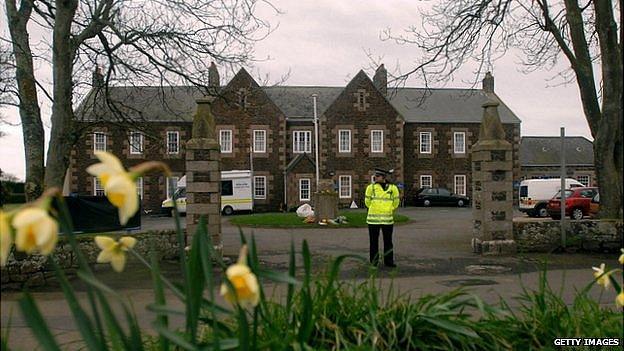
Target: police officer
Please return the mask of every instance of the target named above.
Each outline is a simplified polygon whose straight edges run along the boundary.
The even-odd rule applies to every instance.
[[[393,212],[398,208],[400,200],[397,186],[387,181],[388,174],[393,172],[375,168],[374,183],[367,186],[365,194],[365,204],[368,209],[367,222],[369,231],[370,249],[370,260],[373,265],[377,266],[379,262],[379,252],[378,241],[380,230],[383,234],[384,252],[384,265],[387,267],[396,267],[394,262],[392,237],[394,220]]]

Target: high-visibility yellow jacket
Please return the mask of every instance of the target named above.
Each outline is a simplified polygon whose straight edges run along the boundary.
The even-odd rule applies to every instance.
[[[399,191],[396,185],[390,183],[385,191],[379,183],[375,183],[367,186],[365,194],[365,204],[368,208],[367,224],[393,224],[394,222],[393,212],[399,205]]]

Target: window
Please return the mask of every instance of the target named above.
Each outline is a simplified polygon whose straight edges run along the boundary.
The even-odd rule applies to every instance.
[[[97,177],[94,177],[93,180],[94,187],[93,190],[93,195],[96,196],[105,196],[105,192],[103,187],[100,181]]]
[[[226,129],[228,130],[220,130],[219,138],[220,142],[220,151],[223,153],[232,153],[232,130]]]
[[[454,185],[454,192],[457,194],[465,196],[466,194],[466,176],[464,175],[455,175],[454,180],[455,178]]]
[[[140,177],[136,179],[137,194],[140,198],[142,201],[143,197],[143,179],[144,178]]]
[[[166,194],[167,198],[172,198],[177,188],[179,177],[167,177],[166,180]]]
[[[421,175],[420,178],[420,187],[423,188],[428,188],[432,187],[432,176],[430,175]]]
[[[130,154],[141,154],[143,151],[143,134],[140,132],[131,132],[130,135]]]
[[[300,201],[309,201],[310,199],[310,179],[306,178],[299,180],[299,195]]]
[[[383,151],[383,130],[372,130],[371,133],[371,152],[374,153],[382,153]]]
[[[311,131],[293,131],[293,153],[311,153]]]
[[[266,131],[264,130],[254,130],[253,133],[253,152],[256,153],[265,153],[266,151]]]
[[[255,176],[254,179],[254,198],[257,199],[266,199],[266,177],[264,176]]]
[[[231,180],[223,180],[225,181],[221,181],[221,196],[232,196],[233,194],[233,181]]]
[[[341,153],[350,153],[351,151],[351,130],[339,130],[338,133],[338,138],[339,150],[337,150]]]
[[[420,135],[420,153],[427,154],[431,154],[432,152],[431,142],[432,136],[431,138],[432,133],[430,132],[421,132]]]
[[[578,177],[577,175],[577,180],[585,186],[590,186],[590,176],[588,175],[579,175]]]
[[[101,132],[95,132],[94,135],[94,144],[93,142],[94,148],[94,152],[97,151],[106,151],[106,134]]]
[[[454,153],[459,154],[464,154],[465,152],[465,132],[455,132],[454,135]]]
[[[345,176],[339,176],[339,197],[342,198],[351,198],[351,178],[350,174]]]
[[[167,153],[170,154],[178,154],[179,152],[179,132],[177,131],[167,131]]]
[[[366,107],[366,91],[364,90],[359,90],[357,94],[357,106],[359,110],[364,110]]]
[[[446,189],[442,188],[438,188],[437,191],[438,194],[442,196],[449,196],[452,194]],[[436,191],[433,189],[431,189],[431,191]]]

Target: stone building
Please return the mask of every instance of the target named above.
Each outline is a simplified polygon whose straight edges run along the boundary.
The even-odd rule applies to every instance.
[[[561,164],[561,140],[559,136],[527,136],[521,138],[520,151],[520,156],[521,168],[520,179],[535,179],[560,178],[561,172],[560,168]],[[597,182],[594,165],[593,143],[584,137],[571,136],[565,138],[565,156],[567,177],[575,179],[587,186],[597,186]]]
[[[217,135],[221,144],[222,170],[250,169],[253,161],[255,208],[260,211],[294,207],[311,200],[315,189],[315,149],[313,94],[317,95],[317,112],[319,120],[319,168],[321,178],[333,180],[342,206],[355,202],[363,206],[363,194],[375,167],[395,170],[394,181],[398,183],[408,203],[417,189],[427,186],[445,187],[454,192],[471,195],[471,146],[476,142],[482,115],[482,105],[489,95],[500,103],[499,111],[508,141],[513,145],[514,179],[519,179],[520,119],[494,94],[494,78],[489,74],[484,78],[482,89],[449,89],[393,88],[387,86],[387,74],[383,64],[378,68],[372,80],[360,70],[345,87],[314,86],[260,86],[246,70],[242,69],[225,85],[220,85],[217,68],[212,64],[209,78],[211,93],[216,96],[212,109],[216,119]],[[109,102],[104,101],[102,90],[95,87],[76,110],[76,122],[86,132],[73,151],[66,181],[68,192],[93,195],[103,193],[100,185],[83,170],[94,161],[93,150],[108,150],[117,155],[127,167],[146,160],[162,160],[172,167],[175,178],[168,180],[159,175],[146,175],[138,183],[144,210],[158,210],[162,200],[172,193],[176,181],[184,174],[184,143],[190,138],[192,117],[196,108],[194,100],[205,93],[194,87],[109,87]]]

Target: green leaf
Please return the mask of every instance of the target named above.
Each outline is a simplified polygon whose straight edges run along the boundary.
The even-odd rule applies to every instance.
[[[296,269],[296,262],[294,242],[291,237],[291,244],[289,256],[289,263],[288,274],[290,278],[295,279]],[[290,283],[287,288],[286,311],[286,317],[289,318],[292,307],[295,285]]]
[[[102,342],[95,333],[90,319],[80,305],[75,294],[64,273],[52,256],[50,256],[48,260],[53,267],[56,276],[60,284],[67,303],[80,333],[88,348],[92,350],[105,350]],[[82,271],[77,273],[85,275]],[[94,310],[97,307],[92,306]]]
[[[446,330],[459,334],[474,338],[480,337],[471,329],[446,320],[440,319],[431,318],[426,316],[421,316],[422,319],[428,321],[428,322]]]
[[[264,269],[260,269],[256,272],[258,277],[265,278],[277,282],[289,284],[294,285],[298,285],[302,283],[288,273],[273,271]]]
[[[180,334],[176,332],[172,331],[165,327],[158,324],[152,324],[153,327],[158,334],[166,338],[173,343],[186,350],[192,350],[190,351],[200,350],[196,346],[192,344],[188,341]]]
[[[49,329],[39,310],[30,294],[26,292],[18,301],[24,318],[43,350],[50,351],[61,351],[57,343]]]
[[[208,351],[217,350],[225,350],[223,351],[238,349],[240,344],[238,339],[230,338],[228,339],[224,339],[220,340],[219,348],[217,349],[213,347],[207,346],[200,349],[202,350]]]
[[[194,235],[189,256],[188,267],[189,278],[188,283],[188,293],[186,307],[187,307],[186,330],[189,335],[191,342],[194,343],[197,337],[198,319],[200,312],[202,297],[205,285],[205,273],[202,268],[200,238],[207,235],[205,217],[201,216]]]
[[[154,291],[155,305],[161,307],[166,307],[166,300],[164,292],[164,288],[159,265],[159,261],[157,256],[157,252],[155,248],[154,240],[150,238],[150,252],[151,268],[150,270],[154,287],[153,286]],[[155,323],[156,323],[166,328],[168,327],[168,313],[155,311],[157,315]],[[159,335],[159,345],[161,350],[169,350],[169,344],[167,339]]]

